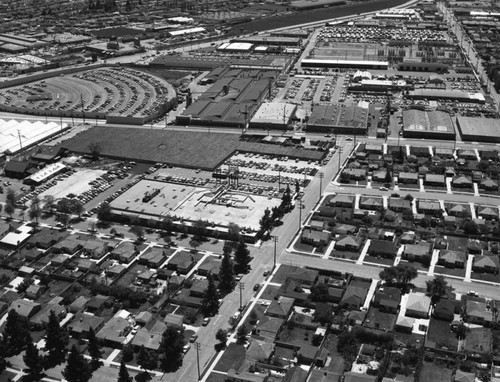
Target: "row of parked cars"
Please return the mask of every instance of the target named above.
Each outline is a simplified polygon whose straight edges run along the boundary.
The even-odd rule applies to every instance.
[[[47,182],[37,187],[33,190],[19,199],[17,202],[24,205],[27,202],[33,199],[34,197],[39,195],[52,187],[58,183],[56,182],[63,180],[67,178],[71,175],[77,171],[71,168],[68,168],[67,171],[61,174]]]

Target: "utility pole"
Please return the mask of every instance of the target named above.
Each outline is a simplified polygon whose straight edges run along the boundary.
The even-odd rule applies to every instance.
[[[199,342],[195,342],[194,345],[196,349],[197,359],[197,367],[198,377],[198,381],[200,381],[201,377],[200,371],[199,354],[200,345]]]
[[[322,181],[324,177],[324,173],[321,171],[319,172],[320,186],[319,195],[319,199],[321,199],[322,195]]]
[[[244,283],[240,282],[238,283],[239,291],[240,302],[240,306],[239,310],[241,311],[243,309],[242,300],[242,292],[244,289]]]
[[[281,180],[280,173],[281,175],[281,170],[278,170],[278,192],[280,191],[281,187]]]
[[[299,229],[301,228],[302,214],[302,208],[304,207],[301,197],[299,200],[298,198],[299,215]]]
[[[82,115],[83,123],[85,123],[85,114],[84,105],[83,96],[84,95],[80,94],[81,107],[82,111]]]
[[[274,255],[273,268],[273,272],[276,267],[276,247],[278,239],[278,237],[277,236],[273,236],[274,244]]]
[[[341,163],[341,155],[343,151],[343,149],[344,148],[340,147],[339,148],[338,154],[339,152],[338,161],[338,167],[340,171]]]
[[[22,143],[20,130],[19,129],[17,130],[19,139],[20,149],[22,149]]]

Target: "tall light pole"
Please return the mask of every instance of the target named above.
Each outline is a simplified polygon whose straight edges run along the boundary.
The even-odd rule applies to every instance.
[[[319,199],[321,199],[322,195],[322,181],[324,177],[324,173],[321,171],[319,172],[320,186],[319,195]]]
[[[298,199],[299,215],[299,229],[301,228],[302,214],[302,209],[304,206],[302,202],[302,199],[300,198]]]
[[[341,163],[341,155],[343,151],[343,149],[344,148],[340,147],[339,148],[338,155],[339,153],[338,160],[338,167],[340,171]]]
[[[273,272],[276,267],[276,247],[278,239],[278,237],[274,235],[273,237],[274,243],[274,248],[273,265]]]
[[[200,344],[197,342],[195,342],[194,345],[196,349],[197,359],[197,363],[198,381],[201,379],[200,369],[199,356],[199,354]]]
[[[242,292],[244,289],[244,283],[240,282],[239,282],[238,286],[239,288],[239,292],[240,304],[239,302],[240,307],[239,310],[241,311],[243,307],[242,302]]]

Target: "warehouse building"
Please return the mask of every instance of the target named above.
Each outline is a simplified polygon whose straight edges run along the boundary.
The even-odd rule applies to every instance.
[[[417,89],[408,93],[407,97],[411,99],[424,100],[435,100],[446,99],[461,102],[475,103],[484,104],[485,100],[484,95],[480,93],[476,93],[472,94],[462,91],[458,90],[448,90],[426,89]]]
[[[463,141],[488,142],[500,143],[500,119],[457,116],[456,122],[458,129]]]
[[[403,136],[406,138],[426,138],[431,139],[454,140],[456,136],[452,120],[448,113],[439,111],[434,111],[430,112],[412,109],[403,111]]]
[[[368,109],[356,106],[334,105],[320,105],[315,106],[309,119],[307,125],[307,131],[313,131],[362,135],[366,135],[369,113]]]
[[[367,60],[363,61],[349,60],[327,59],[302,59],[301,64],[302,68],[342,68],[369,69],[375,69],[388,70],[388,62],[382,61],[369,61]]]
[[[273,102],[269,103],[263,103],[250,121],[250,128],[269,129],[278,129],[283,130],[288,129],[291,119],[294,116],[297,106],[289,103],[282,103]]]

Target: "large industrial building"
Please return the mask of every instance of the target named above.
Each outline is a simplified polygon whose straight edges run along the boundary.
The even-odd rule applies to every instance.
[[[403,136],[406,138],[424,138],[433,139],[454,140],[456,135],[452,119],[448,113],[439,111],[431,111],[431,112],[412,109],[403,111]]]
[[[457,116],[457,126],[463,141],[485,142],[491,142],[500,143],[500,119],[486,118],[471,117]]]
[[[407,97],[411,99],[424,100],[435,100],[444,99],[456,101],[460,102],[464,102],[484,104],[485,100],[483,93],[476,93],[472,94],[459,90],[447,90],[425,89],[417,89],[413,91],[410,91]]]
[[[376,61],[354,60],[325,59],[302,59],[301,64],[302,68],[344,68],[367,69],[376,69],[387,70],[389,63],[385,61]]]
[[[265,97],[269,96],[272,87],[275,82],[278,75],[277,71],[246,70],[242,69],[227,69],[215,83],[180,115],[176,119],[178,124],[188,125],[192,124],[199,125],[211,125],[246,128],[258,108]]]
[[[314,108],[306,126],[308,131],[315,131],[361,135],[365,135],[367,131],[368,118],[369,114],[368,109],[356,106],[334,105],[319,105],[314,107]]]
[[[294,116],[297,106],[289,103],[280,103],[274,102],[268,103],[266,102],[261,105],[250,122],[250,128],[271,129],[277,129],[284,130],[288,128],[291,118]]]

